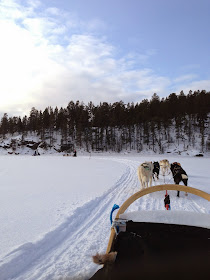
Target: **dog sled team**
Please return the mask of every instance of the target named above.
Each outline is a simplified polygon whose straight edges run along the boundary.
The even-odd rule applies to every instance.
[[[179,184],[182,181],[186,187],[187,186],[188,180],[188,176],[184,169],[182,168],[180,163],[176,162],[174,162],[170,164],[168,160],[167,159],[163,159],[163,160],[152,162],[147,161],[141,164],[138,168],[137,173],[141,186],[142,189],[145,188],[152,186],[152,180],[155,180],[154,181],[159,179],[159,175],[166,176],[170,174],[172,175],[175,184]],[[177,191],[177,195],[179,198],[180,193],[181,192]],[[184,194],[187,195],[187,193]]]
[[[178,185],[181,181],[183,182],[185,186],[187,186],[188,180],[188,176],[184,169],[182,167],[180,163],[176,162],[174,162],[170,164],[168,160],[166,159],[162,159],[164,160],[156,161],[152,162],[146,161],[141,164],[140,165],[137,170],[137,173],[141,186],[142,189],[149,187],[152,185],[152,180],[157,181],[155,180],[159,180],[159,176],[163,176],[164,177],[170,175],[171,179],[173,178],[174,183]],[[94,263],[99,264],[106,264],[110,265],[115,262],[116,256],[117,256],[117,252],[113,251],[115,252],[110,252],[106,254],[96,254],[96,255],[92,257]],[[177,191],[177,195],[179,198],[180,193],[181,192]]]

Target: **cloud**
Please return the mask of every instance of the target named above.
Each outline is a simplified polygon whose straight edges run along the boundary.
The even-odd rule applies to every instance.
[[[175,83],[188,82],[193,80],[194,79],[198,78],[199,77],[195,74],[187,74],[189,75],[185,75],[175,78],[174,81]]]
[[[177,80],[172,81],[168,78],[157,74],[154,70],[144,67],[144,63],[157,53],[157,50],[147,50],[143,53],[130,52],[119,58],[119,50],[109,43],[106,36],[98,35],[97,27],[105,30],[105,24],[96,18],[86,23],[81,21],[77,16],[60,10],[55,7],[46,7],[39,1],[27,1],[25,6],[21,5],[19,1],[9,0],[1,0],[0,5],[0,36],[1,40],[0,49],[0,73],[1,77],[0,90],[1,100],[0,111],[15,115],[27,115],[32,107],[42,110],[48,106],[66,106],[70,100],[83,100],[86,104],[90,101],[97,103],[105,101],[112,102],[122,100],[126,102],[138,102],[145,98],[149,98],[155,92],[164,96],[169,94],[168,89],[172,84],[192,81],[193,76],[178,77]]]
[[[182,85],[177,86],[176,91],[177,92],[179,93],[182,89],[185,94],[188,94],[191,89],[193,92],[198,90],[202,91],[200,90],[205,90],[209,92],[210,92],[210,79],[208,80],[202,80],[196,81],[192,81],[188,83],[180,84]]]
[[[194,91],[201,90],[199,91],[203,90],[210,91],[210,79],[204,79],[200,80],[198,75],[193,73],[189,73],[189,74],[177,77],[171,81],[171,88],[173,85],[173,92],[179,93],[183,90],[185,94],[188,94],[190,90]]]

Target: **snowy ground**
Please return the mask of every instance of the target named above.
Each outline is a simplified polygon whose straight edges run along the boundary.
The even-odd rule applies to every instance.
[[[109,214],[114,204],[122,205],[125,200],[140,189],[136,171],[139,164],[146,160],[159,160],[167,157],[170,162],[179,161],[189,176],[189,185],[210,193],[210,177],[209,168],[210,158],[206,157],[202,158],[166,155],[150,156],[126,155],[113,155],[107,156],[100,155],[79,157],[45,156],[36,157],[26,156],[0,156],[0,176],[1,180],[0,189],[0,234],[1,238],[0,251],[0,280],[7,280],[11,279],[20,280],[47,280],[70,279],[87,279],[95,273],[100,267],[92,263],[91,256],[98,252],[105,252],[110,234],[110,227]],[[206,200],[190,194],[186,198],[182,192],[181,197],[177,199],[175,191],[170,191],[172,211],[181,210],[210,214],[210,204]],[[165,192],[158,192],[143,197],[130,206],[128,211],[145,210],[164,210],[163,200]],[[167,176],[165,183],[173,183],[171,175]],[[164,183],[163,178],[162,176],[157,184]]]

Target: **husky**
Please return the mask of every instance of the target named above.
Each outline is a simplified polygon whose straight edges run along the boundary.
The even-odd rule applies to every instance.
[[[154,167],[153,170],[153,178],[154,180],[156,176],[156,179],[160,179],[159,178],[160,165],[159,162],[153,162]]]
[[[178,184],[182,181],[183,182],[185,186],[187,186],[188,180],[188,176],[184,169],[182,168],[180,163],[176,162],[172,163],[170,167],[173,177],[175,184]],[[177,197],[179,197],[180,191],[177,191]],[[184,194],[187,195],[187,193]]]
[[[168,160],[166,159],[162,159],[164,160],[160,160],[160,168],[163,176],[167,175],[165,174],[169,172],[170,168],[170,164]]]
[[[146,188],[147,186],[148,188],[148,182],[150,187],[152,184],[153,170],[154,166],[152,162],[145,162],[141,164],[138,168],[137,173],[139,180],[141,184],[142,189]]]

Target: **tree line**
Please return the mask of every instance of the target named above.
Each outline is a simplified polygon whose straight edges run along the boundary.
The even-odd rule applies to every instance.
[[[8,117],[7,112],[3,115],[0,125],[0,134],[3,136],[9,133],[13,135],[16,132],[21,133],[36,132],[43,141],[48,137],[53,145],[55,133],[59,131],[62,135],[62,143],[72,143],[76,146],[81,147],[85,145],[87,149],[112,149],[117,146],[117,150],[123,149],[125,142],[128,147],[137,149],[144,143],[152,145],[152,141],[157,143],[162,139],[157,137],[160,130],[164,127],[164,132],[167,136],[167,131],[171,124],[174,123],[178,140],[181,136],[181,129],[184,125],[190,140],[193,136],[192,125],[197,125],[204,142],[205,125],[210,108],[210,92],[203,91],[190,91],[186,96],[182,90],[179,94],[172,93],[167,97],[161,99],[155,92],[150,100],[145,99],[138,103],[130,103],[126,104],[122,101],[112,103],[102,102],[98,105],[94,105],[91,101],[86,105],[82,102],[78,101],[74,102],[70,101],[66,108],[48,107],[43,111],[37,110],[34,106],[31,110],[29,116],[19,117]],[[144,140],[137,142],[131,139],[138,138]],[[136,147],[131,147],[134,142]]]

